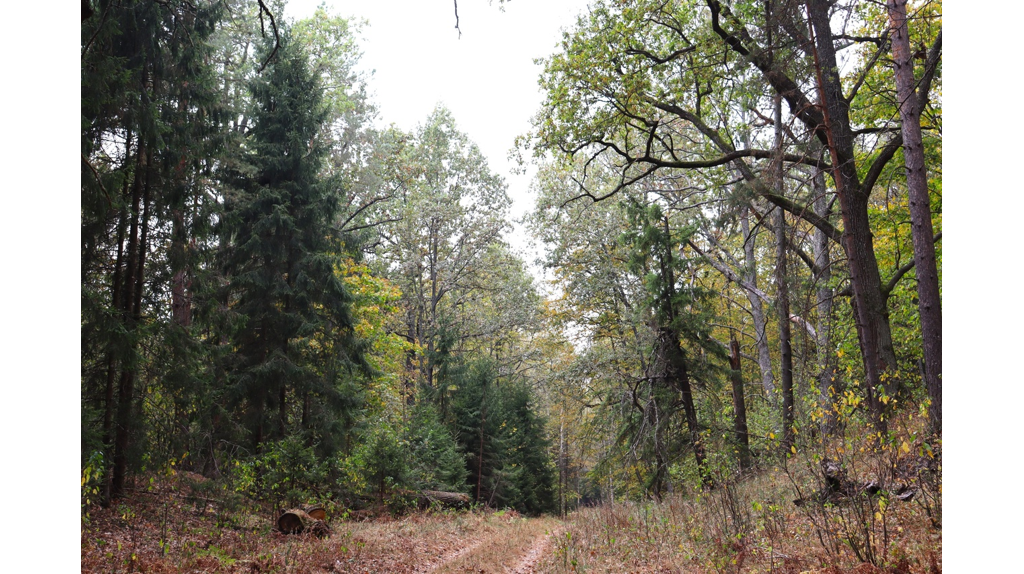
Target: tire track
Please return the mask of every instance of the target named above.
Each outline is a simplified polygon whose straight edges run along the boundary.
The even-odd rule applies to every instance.
[[[439,557],[436,561],[432,561],[425,565],[418,566],[413,569],[413,574],[428,574],[458,559],[464,555],[471,553],[483,543],[485,539],[481,538],[471,542],[455,550],[449,552]]]
[[[538,563],[545,555],[551,546],[552,540],[557,539],[561,534],[562,528],[553,530],[549,533],[538,536],[516,566],[511,569],[505,569],[508,574],[532,574],[536,572],[535,568]]]

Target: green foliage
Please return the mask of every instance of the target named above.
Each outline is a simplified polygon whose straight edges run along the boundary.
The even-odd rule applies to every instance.
[[[81,498],[82,518],[87,523],[89,516],[88,508],[94,504],[100,501],[101,489],[104,472],[106,466],[102,452],[94,451],[83,464],[81,480]]]
[[[191,320],[190,304],[180,288],[191,281],[202,281],[217,203],[208,193],[207,177],[223,143],[218,124],[223,110],[211,58],[210,39],[223,13],[222,3],[156,3],[135,1],[102,5],[102,13],[82,22],[82,96],[81,100],[82,156],[82,333],[83,457],[96,447],[106,452],[105,462],[111,465],[112,494],[118,495],[126,474],[141,468],[151,420],[134,406],[143,400],[143,390],[168,375],[179,381],[198,378],[204,364],[203,353],[193,354],[173,331],[187,328]],[[160,358],[177,354],[175,369],[170,372]]]
[[[407,482],[409,473],[408,453],[403,447],[401,437],[386,420],[379,420],[366,431],[363,441],[353,454],[355,462],[368,486],[381,502],[394,487],[404,486]]]
[[[287,400],[290,394],[303,405],[302,428],[322,435],[333,445],[339,430],[330,419],[308,410],[322,408],[336,415],[355,406],[356,390],[341,382],[344,375],[367,368],[364,355],[365,342],[356,335],[351,310],[352,296],[334,270],[340,265],[341,241],[333,226],[341,198],[333,182],[319,174],[328,150],[320,137],[326,117],[319,80],[309,70],[307,56],[285,31],[280,48],[266,73],[252,82],[254,126],[235,166],[224,174],[232,189],[227,198],[222,234],[232,239],[223,252],[229,282],[226,294],[235,327],[229,334],[237,350],[229,358],[230,383],[227,395],[231,404],[247,422],[253,446],[268,438],[285,438],[290,426]]]
[[[492,362],[478,360],[468,366],[454,396],[452,409],[457,441],[466,454],[471,492],[478,503],[512,507],[522,512],[539,513],[554,511],[554,479],[548,454],[549,444],[544,434],[544,423],[533,411],[530,392],[519,384],[499,381]]]
[[[285,506],[303,505],[322,498],[327,494],[325,487],[328,483],[329,466],[325,461],[317,458],[312,447],[305,445],[295,437],[289,437],[283,440],[269,444],[264,452],[245,461],[236,461],[232,471],[236,491],[243,493],[253,499],[270,501]]]
[[[428,402],[420,402],[414,407],[406,430],[404,443],[408,451],[406,455],[409,461],[409,481],[412,488],[421,489],[462,492],[466,489],[467,468],[464,456],[459,451],[458,445],[449,429],[443,424],[435,406]]]

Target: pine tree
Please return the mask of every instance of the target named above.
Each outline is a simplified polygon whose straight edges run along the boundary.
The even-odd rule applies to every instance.
[[[684,414],[690,442],[702,481],[705,485],[709,484],[701,426],[698,421],[693,380],[698,367],[688,354],[684,341],[698,350],[723,358],[725,353],[710,337],[710,318],[701,302],[709,295],[699,289],[680,285],[680,280],[686,273],[687,261],[679,256],[681,246],[693,230],[672,230],[669,219],[657,203],[646,206],[634,202],[627,206],[628,214],[634,229],[623,235],[623,239],[632,249],[630,267],[635,273],[643,274],[649,305],[653,312],[652,326],[657,332],[657,346],[653,368],[652,379],[658,382],[654,393],[665,396],[659,402],[660,409],[676,402],[671,395],[678,394]],[[655,473],[654,491],[656,498],[660,496],[669,455],[663,446],[669,439],[659,436],[660,428],[655,428],[655,453],[658,464]],[[668,417],[656,417],[664,421]]]

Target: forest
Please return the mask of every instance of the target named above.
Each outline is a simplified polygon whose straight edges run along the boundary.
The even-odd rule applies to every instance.
[[[410,132],[383,122],[360,67],[359,23],[322,4],[310,18],[288,19],[279,0],[83,0],[81,28],[81,551],[83,572],[330,572],[514,571],[519,572],[942,572],[942,3],[931,0],[592,0],[537,69],[543,100],[529,128],[511,146],[522,165],[534,166],[531,212],[515,221],[508,184],[456,121],[458,111],[439,105]],[[288,537],[274,522],[283,510],[325,508],[332,533],[325,539]],[[536,249],[526,254],[509,242],[516,229],[529,233]]]

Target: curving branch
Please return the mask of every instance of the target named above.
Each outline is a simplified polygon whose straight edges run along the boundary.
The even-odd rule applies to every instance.
[[[869,195],[881,173],[884,168],[903,144],[903,138],[902,133],[898,133],[895,137],[886,144],[882,150],[869,167],[864,179],[860,185],[860,192],[866,196]]]
[[[458,6],[457,0],[453,0],[454,4],[455,24],[455,28],[459,33],[459,39],[461,39],[461,31],[459,23]]]
[[[820,109],[804,94],[795,81],[773,65],[771,59],[756,47],[749,48],[735,35],[728,32],[722,27],[721,18],[724,17],[731,21],[736,21],[728,7],[723,5],[717,0],[705,0],[711,12],[711,22],[713,31],[734,51],[750,61],[759,70],[772,87],[786,100],[792,114],[800,120],[811,131],[817,134],[820,141],[827,146],[827,137],[821,128],[825,125],[824,117]],[[737,21],[741,33],[752,45],[753,42],[743,28]]]
[[[261,73],[265,69],[280,47],[280,40],[278,28],[273,14],[266,5],[263,0],[257,0],[259,8],[259,15],[261,27],[261,34],[266,37],[265,25],[263,15],[266,14],[270,20],[273,31],[275,42],[274,47],[270,54],[260,67],[257,73]]]
[[[657,65],[660,65],[677,59],[681,56],[696,50],[696,46],[691,46],[682,49],[676,50],[664,57],[659,56],[641,48],[627,48],[624,53],[631,55],[638,55],[643,56],[652,61]]]
[[[742,278],[719,258],[713,258],[700,249],[692,240],[687,240],[687,245],[695,251],[711,264],[714,268],[723,274],[726,278],[757,297],[770,306],[773,302],[764,291],[758,288]],[[816,340],[816,330],[810,323],[801,317],[791,313],[789,316],[791,322],[803,328],[810,336]]]
[[[884,53],[888,52],[888,31],[876,42],[878,47],[871,59],[867,64],[852,88],[849,95],[844,98],[848,105],[852,102],[861,87],[866,80],[870,72]],[[844,36],[834,36],[840,38]]]
[[[908,263],[900,267],[883,287],[882,290],[884,297],[888,298],[899,282],[915,265],[915,260],[912,258]],[[942,232],[940,232],[934,236],[933,243],[936,243],[940,241],[942,236]]]
[[[108,201],[108,206],[112,208],[112,201],[109,193],[103,183],[100,175],[94,166],[89,161],[83,153],[81,156],[83,163],[89,168],[95,179],[99,187]]]

